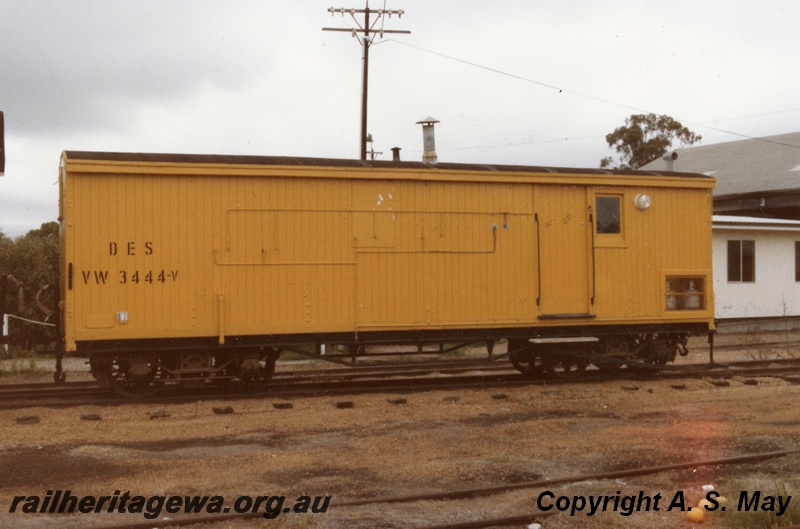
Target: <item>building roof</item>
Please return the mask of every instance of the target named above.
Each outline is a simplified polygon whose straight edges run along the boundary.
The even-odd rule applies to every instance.
[[[714,197],[760,192],[770,192],[800,189],[800,132],[787,134],[694,147],[688,147],[677,150],[678,156],[673,165],[674,171],[706,174],[716,178],[717,184],[714,193]],[[641,170],[663,171],[667,169],[667,162],[659,159],[640,167]]]
[[[713,215],[712,220],[713,229],[750,229],[769,230],[784,231],[789,230],[796,231],[800,231],[800,221],[771,218],[765,218],[742,216]]]
[[[63,151],[62,156],[65,161],[118,162],[133,164],[141,163],[156,164],[220,164],[252,166],[306,166],[315,167],[408,169],[434,172],[438,170],[444,170],[491,173],[538,173],[558,175],[570,174],[579,175],[609,176],[663,177],[667,179],[693,179],[703,182],[711,182],[711,178],[702,174],[689,174],[688,170],[679,173],[654,170],[606,169],[553,167],[537,166],[469,164],[461,163],[431,163],[407,161],[357,160],[346,159],[234,155],[180,154],[71,151]]]

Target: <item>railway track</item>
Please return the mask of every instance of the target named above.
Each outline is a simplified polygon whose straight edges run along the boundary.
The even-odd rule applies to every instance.
[[[52,407],[71,407],[85,405],[118,405],[132,403],[181,403],[214,398],[233,400],[254,398],[285,399],[325,396],[346,396],[374,393],[405,393],[440,390],[493,389],[528,386],[579,384],[611,380],[632,382],[653,380],[654,376],[674,381],[694,379],[708,379],[712,385],[729,385],[728,379],[742,379],[742,383],[753,383],[757,377],[774,377],[800,384],[800,359],[751,360],[709,364],[688,364],[673,366],[659,366],[659,371],[620,369],[611,371],[594,369],[586,370],[580,378],[548,378],[543,376],[527,377],[519,374],[507,360],[501,359],[488,364],[485,360],[468,360],[382,365],[377,364],[340,368],[305,370],[291,370],[278,372],[268,386],[257,390],[244,387],[214,388],[207,387],[189,388],[168,387],[157,397],[134,400],[124,400],[92,381],[68,382],[63,384],[35,383],[0,385],[0,409],[17,409],[37,406]]]

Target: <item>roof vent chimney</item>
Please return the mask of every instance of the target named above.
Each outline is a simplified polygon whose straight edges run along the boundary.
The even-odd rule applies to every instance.
[[[666,154],[661,158],[666,161],[667,167],[666,171],[672,172],[674,169],[674,162],[678,157],[678,152],[674,151]]]
[[[429,163],[433,164],[437,163],[438,159],[435,148],[434,124],[440,122],[432,117],[428,117],[416,123],[423,125],[423,144],[424,148],[422,161],[425,163]]]
[[[393,147],[391,149],[393,156],[393,161],[398,162],[400,161],[400,152],[401,148],[399,147]]]

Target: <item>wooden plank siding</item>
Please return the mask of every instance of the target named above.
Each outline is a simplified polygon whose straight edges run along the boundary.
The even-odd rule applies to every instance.
[[[711,280],[711,178],[695,176],[636,174],[617,175],[508,169],[403,167],[276,163],[215,163],[177,159],[118,158],[64,153],[61,174],[62,293],[67,348],[74,351],[81,341],[173,338],[244,336],[357,332],[363,331],[622,324],[633,322],[700,321],[713,325],[713,297],[698,311],[665,312],[664,275],[690,273]],[[593,232],[595,196],[605,193],[618,194],[622,204],[622,235],[613,239]],[[591,319],[542,320],[549,313],[586,313]],[[652,196],[652,206],[643,212],[634,207],[633,198],[642,192]],[[64,277],[72,267],[72,289]],[[127,322],[118,321],[117,313],[127,313]]]

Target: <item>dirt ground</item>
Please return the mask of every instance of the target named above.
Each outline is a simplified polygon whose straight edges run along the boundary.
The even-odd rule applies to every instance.
[[[565,386],[541,384],[530,387],[297,399],[290,409],[277,409],[273,400],[214,401],[169,405],[136,405],[0,411],[0,528],[85,527],[147,522],[142,514],[99,513],[62,515],[8,513],[15,496],[46,496],[48,491],[69,490],[74,496],[109,496],[130,491],[130,496],[219,495],[230,505],[240,496],[283,495],[289,503],[301,496],[333,496],[327,513],[282,514],[272,521],[261,518],[194,527],[225,528],[405,528],[520,515],[535,509],[538,496],[549,489],[556,496],[663,495],[661,510],[622,515],[618,512],[562,514],[541,521],[543,528],[700,528],[678,509],[666,512],[667,503],[681,490],[689,506],[700,498],[702,485],[711,484],[731,501],[727,513],[707,513],[703,527],[774,527],[800,523],[800,454],[759,463],[687,469],[641,477],[593,481],[523,490],[468,500],[425,501],[336,508],[335,503],[353,499],[443,491],[591,474],[616,470],[800,448],[800,386],[779,379],[763,377],[753,386],[735,377],[723,388],[704,380],[686,381],[680,390],[670,381],[584,383]],[[794,496],[782,517],[734,512],[741,491],[761,491],[762,503],[766,495]],[[36,415],[38,423],[21,425],[17,418]],[[231,406],[233,414],[216,414],[212,408]],[[340,401],[352,402],[352,408],[336,407]]]

